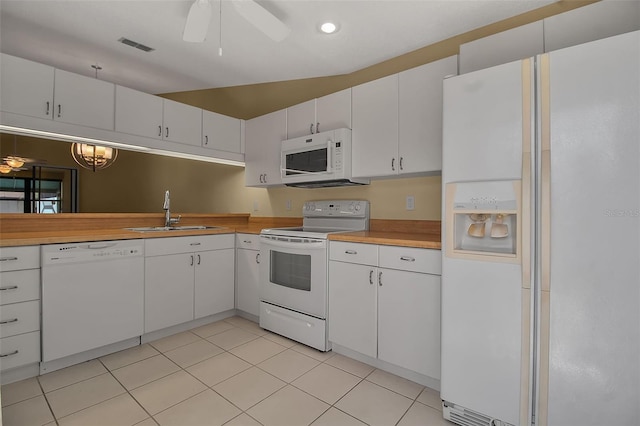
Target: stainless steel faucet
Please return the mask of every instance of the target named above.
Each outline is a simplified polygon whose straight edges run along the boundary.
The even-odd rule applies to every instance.
[[[181,217],[180,215],[176,218],[171,218],[170,207],[170,194],[169,190],[166,190],[165,193],[163,207],[164,212],[165,210],[165,227],[168,227],[179,222]]]

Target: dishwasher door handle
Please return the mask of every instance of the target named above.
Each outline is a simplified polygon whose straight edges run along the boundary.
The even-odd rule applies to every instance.
[[[88,244],[83,248],[90,249],[103,249],[112,247],[116,245],[118,243],[104,243],[100,244]]]

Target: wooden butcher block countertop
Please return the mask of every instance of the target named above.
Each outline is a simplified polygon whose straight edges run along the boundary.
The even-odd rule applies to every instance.
[[[125,228],[156,226],[162,226],[165,216],[161,213],[76,213],[72,214],[41,215],[21,214],[0,214],[0,247],[130,239],[225,234],[237,232],[242,233],[258,234],[265,228],[302,226],[302,218],[269,217],[252,217],[248,214],[241,213],[229,214],[182,214],[179,226],[197,225],[202,226],[215,226],[220,228],[194,230],[139,232],[129,230]],[[369,231],[332,234],[330,240],[436,249],[440,249],[440,221],[384,220],[371,218]],[[171,216],[177,217],[178,213]]]

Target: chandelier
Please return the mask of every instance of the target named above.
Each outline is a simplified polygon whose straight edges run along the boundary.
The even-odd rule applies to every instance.
[[[115,161],[118,154],[118,150],[114,148],[93,145],[81,143],[73,143],[71,147],[71,152],[74,160],[82,167],[93,171],[105,169],[112,165]]]

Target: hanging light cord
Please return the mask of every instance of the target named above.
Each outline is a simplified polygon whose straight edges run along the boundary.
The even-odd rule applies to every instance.
[[[218,52],[219,56],[222,56],[222,0],[219,0],[219,50]]]

